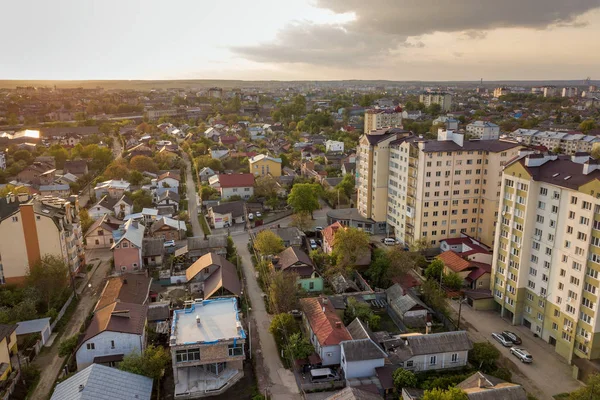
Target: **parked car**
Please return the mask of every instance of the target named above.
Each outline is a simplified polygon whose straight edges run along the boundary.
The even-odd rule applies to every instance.
[[[503,331],[502,334],[507,338],[514,344],[519,345],[523,342],[522,341],[519,336],[518,336],[514,333],[510,331]]]
[[[392,238],[384,238],[381,242],[387,246],[392,246],[396,244],[396,240]]]
[[[500,333],[492,333],[492,337],[504,346],[506,347],[510,347],[514,344],[512,342],[503,335]]]
[[[522,348],[518,348],[512,347],[514,348],[511,348],[510,352],[518,358],[519,358],[521,362],[526,363],[531,363],[533,362],[533,358],[531,354],[526,350]]]
[[[175,247],[176,245],[174,240],[169,240],[164,242],[164,247],[166,248],[171,247]]]
[[[318,227],[315,227],[315,231],[317,232],[321,232],[323,229],[324,228],[320,226],[316,226]]]
[[[310,239],[310,247],[312,250],[316,250],[317,248],[317,244],[315,240],[314,239]]]
[[[290,314],[294,317],[297,318],[301,318],[302,316],[302,311],[295,309],[293,310],[292,310],[288,313]]]
[[[248,218],[251,222],[254,218],[254,214],[253,213],[250,213],[248,214]]]
[[[257,211],[255,214],[255,215],[257,218],[261,218],[262,216],[261,212]]]
[[[311,375],[310,379],[312,383],[323,382],[328,382],[333,381],[338,379],[338,375],[333,371],[329,368],[319,368],[317,369],[313,369],[310,371]]]

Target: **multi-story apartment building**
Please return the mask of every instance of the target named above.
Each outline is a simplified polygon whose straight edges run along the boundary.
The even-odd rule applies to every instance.
[[[398,107],[394,108],[384,109],[370,109],[365,111],[364,118],[364,133],[368,133],[372,131],[387,127],[389,128],[402,127],[402,109]]]
[[[501,96],[506,95],[511,93],[511,91],[509,88],[503,87],[497,87],[499,88],[495,88],[493,92],[493,96],[494,98],[498,98]]]
[[[175,310],[171,327],[170,345],[175,386],[175,397],[186,399],[199,398],[223,393],[244,376],[243,363],[245,357],[244,346],[246,339],[246,334],[239,319],[236,297],[187,301],[183,310]]]
[[[493,243],[496,216],[499,204],[501,171],[504,164],[518,155],[523,146],[515,142],[492,140],[478,140],[464,141],[464,135],[444,130],[438,131],[438,140],[424,140],[405,131],[391,129],[376,135],[365,135],[360,139],[357,185],[358,191],[357,207],[360,214],[375,221],[378,230],[392,234],[408,245],[426,236],[429,246],[436,247],[442,239],[458,237],[464,232],[488,245]]]
[[[596,136],[586,135],[581,133],[554,131],[541,131],[533,129],[518,129],[509,134],[512,138],[526,145],[539,146],[543,146],[550,150],[560,149],[560,151],[570,155],[580,152],[591,152],[595,143],[600,143],[600,138]]]
[[[479,138],[483,140],[494,140],[499,139],[500,127],[496,124],[486,121],[474,121],[466,126],[466,132],[476,138]]]
[[[566,87],[562,89],[562,97],[577,97],[578,95],[578,88],[576,87]]]
[[[511,319],[513,324],[522,324],[554,346],[557,352],[570,362],[573,358],[596,359],[600,357],[600,319],[598,315],[598,299],[600,288],[600,164],[588,156],[565,156],[532,154],[512,162],[504,169],[501,190],[501,205],[494,249],[491,289],[503,316]]]
[[[76,195],[72,201],[50,196],[30,196],[25,194],[8,196],[0,199],[0,266],[0,283],[20,284],[24,281],[30,268],[45,255],[53,255],[62,258],[69,267],[72,273],[76,274],[79,270],[80,266],[85,265],[85,257],[82,233],[79,218],[79,207]]]
[[[554,97],[558,95],[559,93],[558,89],[554,86],[546,86],[544,87],[543,88],[543,96],[546,97]]]
[[[420,95],[419,101],[428,107],[432,104],[440,104],[442,112],[447,112],[451,110],[452,102],[452,98],[451,94],[442,92],[429,92]]]

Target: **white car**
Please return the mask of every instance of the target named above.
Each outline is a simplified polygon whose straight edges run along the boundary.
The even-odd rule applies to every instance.
[[[510,349],[511,354],[515,355],[516,357],[520,359],[521,362],[526,363],[531,363],[533,362],[533,358],[531,354],[526,350],[522,348],[518,348],[514,347]]]
[[[388,237],[383,240],[383,243],[387,246],[391,246],[396,245],[396,240],[393,238]]]
[[[248,214],[248,218],[251,222],[254,218],[254,214],[253,213],[250,213]]]
[[[174,240],[169,240],[164,242],[164,247],[166,248],[171,247],[175,247],[176,245]]]
[[[492,337],[504,346],[506,347],[510,347],[514,344],[510,340],[500,333],[492,333]]]
[[[317,244],[315,240],[314,239],[310,239],[310,246],[312,250],[316,250],[317,248]]]
[[[261,212],[257,211],[255,214],[256,217],[258,218],[262,217],[262,216]]]

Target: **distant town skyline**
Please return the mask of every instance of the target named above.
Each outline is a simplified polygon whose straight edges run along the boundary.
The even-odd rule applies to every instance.
[[[157,0],[89,1],[65,0],[57,3],[33,0],[26,2],[11,2],[4,5],[2,32],[3,61],[0,65],[0,79],[65,80],[128,79],[336,80],[340,79],[449,81],[456,80],[548,80],[598,78],[595,74],[600,63],[597,39],[600,35],[600,0],[530,0],[524,1],[456,0],[449,4],[433,0],[375,0],[368,2],[356,0],[286,0],[284,5],[276,0],[211,2],[186,0],[167,2]]]

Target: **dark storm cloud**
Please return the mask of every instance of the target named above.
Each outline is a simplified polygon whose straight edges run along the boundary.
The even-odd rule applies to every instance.
[[[279,32],[275,41],[257,46],[233,47],[232,51],[248,59],[260,62],[304,63],[331,66],[374,64],[393,50],[416,46],[407,42],[407,38],[437,32],[464,32],[464,38],[484,39],[487,30],[508,27],[542,29],[552,26],[564,26],[579,27],[585,25],[576,18],[589,10],[600,8],[600,0],[396,0],[317,0],[317,6],[339,14],[354,13],[356,20],[340,25],[324,25],[308,23],[297,23],[291,24]]]

